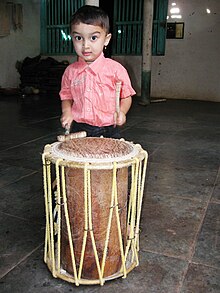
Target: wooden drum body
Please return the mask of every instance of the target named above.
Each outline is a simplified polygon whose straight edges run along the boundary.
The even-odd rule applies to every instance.
[[[44,185],[46,218],[45,248],[44,259],[53,275],[76,284],[103,284],[107,280],[126,276],[138,263],[139,237],[139,227],[147,161],[147,153],[140,146],[121,140],[105,138],[86,138],[76,138],[62,143],[58,142],[51,145],[46,145],[43,154]],[[54,176],[56,176],[56,184],[54,192]]]

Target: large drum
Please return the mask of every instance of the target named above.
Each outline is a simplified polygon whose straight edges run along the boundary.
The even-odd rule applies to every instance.
[[[45,247],[44,260],[47,264],[54,277],[58,277],[76,284],[103,284],[107,280],[126,276],[138,263],[139,237],[139,227],[143,194],[147,162],[147,152],[142,149],[140,145],[118,139],[85,137],[83,138],[75,138],[62,142],[56,142],[51,145],[46,145],[42,156],[43,162],[46,220]]]

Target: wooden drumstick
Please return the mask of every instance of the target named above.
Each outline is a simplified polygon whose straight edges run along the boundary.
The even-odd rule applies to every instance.
[[[65,126],[65,135],[69,135],[70,133],[70,128],[67,123]]]
[[[118,116],[120,112],[120,98],[121,86],[122,82],[121,81],[117,81],[116,84],[116,112]]]
[[[57,140],[60,142],[68,141],[75,138],[82,138],[87,136],[86,132],[85,131],[81,131],[81,132],[72,133],[65,135],[61,135],[57,136]]]
[[[120,110],[120,100],[121,84],[122,84],[121,81],[117,81],[116,84],[116,91],[115,95],[116,101],[116,112],[115,119],[115,123],[114,127],[116,127],[116,121],[118,114],[119,116]]]

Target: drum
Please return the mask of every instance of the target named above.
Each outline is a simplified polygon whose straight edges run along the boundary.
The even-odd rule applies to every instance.
[[[43,164],[46,224],[44,260],[54,276],[76,284],[98,284],[103,285],[105,281],[120,277],[126,277],[131,270],[138,265],[139,235],[139,228],[144,187],[148,155],[141,146],[121,139],[82,137],[46,145],[42,156]]]

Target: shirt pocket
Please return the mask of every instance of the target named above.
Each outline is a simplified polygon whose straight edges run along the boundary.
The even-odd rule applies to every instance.
[[[98,83],[97,86],[96,93],[94,96],[96,100],[95,101],[96,106],[100,111],[110,113],[114,113],[115,111],[115,94],[114,96],[115,91],[114,87],[110,85],[107,85],[102,83]]]
[[[83,77],[81,78],[73,79],[71,82],[71,91],[73,98],[73,100],[77,101],[79,98],[80,100],[83,95],[85,83],[85,78]]]

